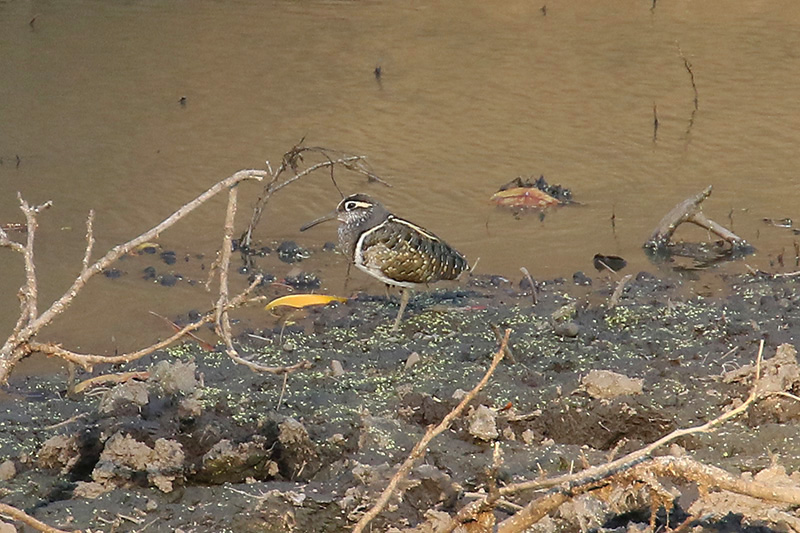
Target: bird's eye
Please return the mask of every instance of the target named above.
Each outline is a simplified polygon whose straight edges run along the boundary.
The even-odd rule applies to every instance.
[[[344,207],[346,211],[352,211],[356,209],[357,205],[358,205],[356,201],[351,200],[351,201],[346,202]]]

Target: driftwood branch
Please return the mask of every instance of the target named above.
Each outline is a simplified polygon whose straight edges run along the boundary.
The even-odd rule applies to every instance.
[[[458,417],[477,394],[486,384],[505,355],[511,329],[506,329],[501,345],[494,355],[491,363],[482,379],[470,392],[466,394],[455,408],[449,412],[437,426],[429,426],[425,434],[417,444],[392,478],[388,485],[372,508],[363,515],[352,531],[356,533],[362,533],[371,521],[379,515],[386,506],[400,482],[404,480],[412,468],[415,462],[426,454],[427,447],[431,440],[448,429],[454,420]]]
[[[700,204],[712,193],[712,186],[708,186],[705,190],[681,202],[671,209],[661,220],[644,246],[645,248],[658,251],[666,251],[674,233],[681,223],[690,222],[704,228],[713,233],[736,248],[741,249],[749,247],[746,241],[731,231],[705,216],[701,211]]]
[[[26,247],[12,242],[4,232],[0,233],[0,245],[9,247],[23,254],[26,268],[26,284],[21,290],[21,304],[26,320],[20,319],[9,337],[0,349],[0,383],[5,383],[14,365],[23,357],[33,350],[31,343],[36,335],[57,316],[67,308],[92,276],[102,271],[122,256],[133,250],[139,245],[154,238],[221,191],[234,187],[242,181],[251,179],[260,180],[267,176],[267,172],[260,170],[242,170],[216,184],[190,202],[180,208],[153,228],[133,239],[109,250],[102,258],[89,265],[94,240],[92,228],[93,217],[91,213],[87,222],[87,245],[81,272],[62,296],[55,301],[46,311],[38,315],[37,298],[37,286],[33,256],[33,241],[36,225],[36,214],[43,209],[50,206],[51,202],[32,208],[20,197],[21,207],[28,222],[28,235]],[[60,349],[48,353],[61,356]],[[50,346],[38,344],[39,348]]]

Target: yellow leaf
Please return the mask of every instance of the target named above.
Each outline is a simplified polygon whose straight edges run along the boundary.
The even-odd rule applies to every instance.
[[[297,294],[280,297],[266,304],[265,310],[269,310],[279,306],[288,306],[296,308],[300,308],[317,305],[325,305],[333,301],[344,302],[348,299],[342,297],[314,294]]]

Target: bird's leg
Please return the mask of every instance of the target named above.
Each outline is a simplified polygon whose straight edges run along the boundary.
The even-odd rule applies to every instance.
[[[352,263],[348,261],[347,265],[346,276],[344,282],[344,290],[346,291],[349,283],[350,277],[350,271]]]
[[[400,308],[391,331],[393,333],[398,331],[402,316],[409,300],[411,292],[411,289],[404,288],[400,290],[402,294],[401,299]]]

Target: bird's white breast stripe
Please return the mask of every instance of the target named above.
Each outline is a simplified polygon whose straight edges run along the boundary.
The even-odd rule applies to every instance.
[[[386,221],[390,220],[404,225],[411,228],[417,232],[422,234],[428,238],[433,241],[440,241],[437,237],[421,227],[401,218],[399,218],[391,214]]]
[[[395,280],[388,277],[378,268],[367,265],[363,255],[363,244],[366,237],[373,232],[380,228],[382,224],[365,231],[361,234],[355,245],[354,262],[355,266],[364,272],[379,279],[386,284],[408,288],[413,288],[419,286],[420,284]]]

